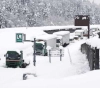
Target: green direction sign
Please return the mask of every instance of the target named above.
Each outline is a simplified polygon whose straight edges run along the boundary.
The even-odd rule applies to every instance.
[[[23,42],[23,37],[24,37],[23,33],[16,33],[16,42]]]

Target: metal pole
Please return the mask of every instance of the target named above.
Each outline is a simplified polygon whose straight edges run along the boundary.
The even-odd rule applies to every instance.
[[[33,61],[35,67],[36,65],[36,59],[35,48],[36,39],[34,37],[34,48],[33,51],[34,49],[33,57]]]
[[[62,61],[62,50],[60,48],[60,61]]]
[[[95,49],[95,53],[96,51],[95,58],[95,69],[99,69],[99,48],[98,50],[96,46]]]
[[[70,54],[69,49],[67,47],[69,56],[70,60],[70,63],[72,63],[72,62]]]
[[[90,37],[90,18],[88,18],[89,22],[88,27],[88,40]]]
[[[49,50],[49,61],[51,64],[51,50]]]
[[[21,55],[21,60],[23,60],[23,51],[20,51]]]
[[[23,38],[24,37],[23,39],[25,42],[26,38],[26,34],[23,34]]]
[[[90,36],[90,32],[89,34],[90,30],[90,26],[88,24],[88,40]]]

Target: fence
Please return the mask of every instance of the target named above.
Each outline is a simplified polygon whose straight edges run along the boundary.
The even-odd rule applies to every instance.
[[[96,48],[98,47],[91,47],[91,45],[89,45],[85,43],[81,45],[81,52],[84,54],[86,54],[87,60],[88,58],[90,70],[100,69],[99,68],[99,49]]]

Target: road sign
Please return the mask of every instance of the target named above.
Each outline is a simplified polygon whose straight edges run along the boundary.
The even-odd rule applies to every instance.
[[[90,19],[89,15],[75,15],[75,19],[74,17],[75,21],[74,25],[77,26],[88,26],[88,39],[90,35]]]
[[[75,15],[75,26],[88,26],[89,24],[89,19],[90,21],[89,16],[90,15]]]
[[[61,54],[61,57],[64,57],[64,52],[63,48],[60,52],[60,50],[51,50],[50,53],[51,57],[60,57]]]
[[[16,33],[16,42],[23,42],[24,38],[24,34],[22,33]]]

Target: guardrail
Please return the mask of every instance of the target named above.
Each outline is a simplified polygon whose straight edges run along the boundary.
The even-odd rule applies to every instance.
[[[98,47],[91,47],[91,45],[89,45],[85,43],[81,45],[81,52],[84,54],[86,54],[87,60],[88,58],[90,70],[100,69],[99,68],[99,49],[96,48]]]

